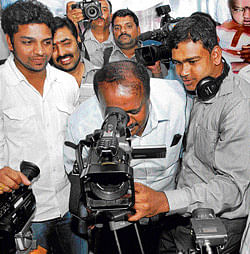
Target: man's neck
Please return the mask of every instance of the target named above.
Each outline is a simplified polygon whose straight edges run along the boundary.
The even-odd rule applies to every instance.
[[[101,43],[107,40],[108,40],[110,33],[109,28],[107,27],[101,28],[103,27],[92,27],[91,30],[93,34],[97,41]]]
[[[30,84],[42,95],[43,95],[44,84],[46,77],[46,69],[45,69],[41,71],[33,71],[29,70],[22,65],[16,60],[14,60],[16,66],[19,70],[25,77]]]
[[[135,50],[137,47],[138,46],[135,47],[131,49],[121,49],[121,50],[124,54],[125,55],[129,58],[132,58],[135,54]]]
[[[85,69],[85,67],[84,63],[83,63],[80,61],[75,69],[70,72],[69,73],[74,76],[80,88],[82,79]]]

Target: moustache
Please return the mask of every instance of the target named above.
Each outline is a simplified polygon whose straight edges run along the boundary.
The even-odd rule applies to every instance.
[[[63,56],[58,56],[56,59],[57,63],[58,62],[62,59],[66,57],[73,57],[73,55],[71,54],[67,54]]]
[[[119,35],[118,39],[122,38],[120,37],[125,35],[128,36],[130,39],[131,37],[131,35],[125,33],[121,33],[123,34]]]

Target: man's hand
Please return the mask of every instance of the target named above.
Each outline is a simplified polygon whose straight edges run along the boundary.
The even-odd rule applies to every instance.
[[[239,52],[241,58],[244,59],[244,62],[249,63],[250,63],[250,45],[244,45],[246,46],[242,46],[242,50],[240,51]]]
[[[8,167],[3,167],[5,168],[0,169],[0,194],[3,194],[3,192],[10,192],[14,189],[18,189],[21,183],[25,185],[30,185],[31,183],[26,176],[22,173],[18,171],[12,169]]]
[[[152,72],[152,76],[155,78],[162,78],[162,73],[160,64],[160,60],[159,60],[155,62],[155,65],[149,66],[146,67]]]
[[[72,5],[77,3],[75,1],[71,1],[67,3],[66,10],[67,18],[71,20],[75,25],[77,27],[78,27],[77,24],[80,21],[84,19],[82,12],[82,10],[78,8],[72,9]]]
[[[169,211],[169,206],[165,193],[161,192],[154,191],[154,190],[140,183],[136,183],[134,184],[135,190],[135,203],[134,208],[136,211],[135,215],[129,217],[129,221],[136,221],[144,217],[151,217],[160,213],[167,212]]]

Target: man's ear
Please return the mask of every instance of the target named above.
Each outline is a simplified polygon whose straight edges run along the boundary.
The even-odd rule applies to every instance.
[[[137,31],[138,31],[138,35],[142,34],[141,33],[140,26],[138,26]]]
[[[220,47],[221,46],[216,45],[213,49],[211,53],[211,56],[213,61],[215,65],[219,65],[221,63],[222,55],[222,51]]]
[[[6,35],[6,39],[8,47],[9,50],[12,51],[14,50],[10,37],[7,33]]]

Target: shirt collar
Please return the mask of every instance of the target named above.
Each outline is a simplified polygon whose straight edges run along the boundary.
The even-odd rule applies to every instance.
[[[135,55],[134,55],[130,58],[128,58],[116,44],[115,44],[113,48],[112,55],[116,55],[119,54],[123,55],[124,58],[128,59],[133,61],[136,60]]]
[[[7,66],[8,64],[10,68],[14,73],[15,75],[16,76],[12,76],[12,80],[9,84],[10,86],[14,86],[18,85],[22,82],[26,82],[29,83],[26,78],[20,71],[16,66],[15,62],[14,61],[14,57],[13,53],[11,53],[8,58],[6,62]],[[48,83],[52,83],[57,80],[57,75],[56,77],[55,72],[51,71],[53,70],[51,69],[55,67],[53,67],[48,63],[46,67],[46,80],[51,82]],[[11,74],[13,75],[13,73]]]
[[[95,41],[99,43],[100,43],[95,37],[92,32],[91,29],[89,29],[85,32],[84,36],[84,40],[90,40]],[[101,43],[108,43],[112,42],[115,46],[113,34],[111,28],[109,30],[109,36],[107,40]]]
[[[150,101],[149,110],[149,114],[147,123],[142,135],[142,136],[146,136],[147,135],[151,132],[156,128],[157,128],[158,124],[163,121],[169,121],[170,119],[170,115],[167,113],[170,111],[164,111],[164,113],[162,112],[158,106],[151,102]]]

